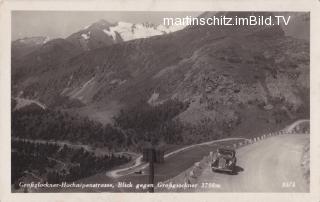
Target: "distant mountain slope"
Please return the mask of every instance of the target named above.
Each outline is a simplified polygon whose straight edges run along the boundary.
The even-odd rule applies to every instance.
[[[12,42],[12,48],[11,50],[13,59],[14,58],[19,58],[23,57],[27,55],[47,42],[49,39],[48,37],[44,37],[40,36],[41,37],[28,37],[21,39],[16,40]]]
[[[42,45],[32,52],[26,56],[15,60],[12,64],[12,72],[13,88],[15,88],[15,83],[19,82],[20,85],[27,91],[28,88],[32,88],[32,85],[34,85],[34,81],[36,81],[41,77],[46,77],[45,75],[51,74],[56,71],[67,61],[74,56],[78,55],[82,51],[64,39],[53,39]],[[35,93],[33,96],[37,96]]]
[[[16,40],[12,42],[12,76],[14,83],[18,83],[22,80],[24,80],[22,85],[26,87],[25,91],[28,91],[28,87],[32,88],[33,78],[47,74],[45,73],[51,74],[50,70],[56,72],[59,68],[63,68],[67,61],[85,52],[123,42],[141,38],[146,38],[157,35],[160,35],[173,32],[184,27],[166,27],[161,25],[157,26],[148,23],[140,24],[136,24],[121,22],[113,24],[103,20],[101,20],[71,35],[65,39],[60,38],[51,40],[47,37],[32,37]],[[15,93],[15,85],[13,85]]]
[[[155,105],[169,99],[176,98],[180,100],[190,102],[190,107],[179,116],[180,120],[193,124],[204,124],[202,130],[209,126],[219,132],[228,133],[232,131],[245,131],[252,128],[252,122],[256,123],[257,130],[267,124],[271,127],[286,120],[309,115],[309,45],[308,41],[286,36],[282,26],[193,26],[170,34],[143,39],[132,40],[97,49],[87,51],[58,63],[50,60],[42,60],[50,63],[50,68],[39,66],[36,74],[25,72],[21,77],[13,78],[14,93],[22,92],[25,97],[37,98],[48,106],[60,107],[55,104],[62,98],[69,100],[76,100],[84,105],[83,107],[69,105],[68,110],[89,116],[95,119],[102,120],[96,117],[112,117],[122,106],[129,106],[142,100],[149,101],[149,103]],[[231,16],[261,15],[261,13],[230,12],[225,14]],[[68,46],[71,50],[75,45],[70,42]],[[34,66],[27,61],[24,65]],[[45,73],[39,70],[45,68]],[[57,53],[62,54],[58,49]]]

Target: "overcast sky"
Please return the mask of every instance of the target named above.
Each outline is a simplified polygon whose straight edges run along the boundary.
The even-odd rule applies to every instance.
[[[156,24],[162,23],[162,17],[175,17],[196,16],[200,14],[200,12],[144,12],[102,11],[53,11],[12,11],[12,41],[21,38],[35,36],[47,36],[51,38],[64,38],[73,33],[101,19],[103,19],[112,22],[122,21],[135,23],[148,22]]]

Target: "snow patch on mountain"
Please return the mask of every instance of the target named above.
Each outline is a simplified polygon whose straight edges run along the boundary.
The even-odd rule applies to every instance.
[[[50,38],[49,37],[45,37],[41,36],[39,37],[27,37],[20,39],[16,40],[15,43],[18,43],[30,45],[40,45],[44,44],[50,40]]]
[[[120,21],[115,26],[111,26],[110,25],[109,30],[104,29],[103,31],[108,35],[113,37],[114,41],[116,38],[116,33],[118,33],[122,39],[123,41],[127,41],[142,38],[147,38],[153,36],[161,35],[177,31],[184,28],[183,26],[168,26],[160,25],[156,26],[141,24],[135,24],[126,22],[122,22]]]
[[[51,38],[47,36],[43,42],[43,44],[47,43],[50,39]]]
[[[179,27],[178,25],[172,26],[165,26],[161,24],[157,26],[157,29],[165,33],[169,33],[181,30],[182,29],[186,27],[181,25]]]
[[[107,35],[112,37],[114,41],[115,39],[116,41],[116,33],[114,31],[110,31],[105,29],[103,29],[103,32],[107,34]]]
[[[87,26],[83,27],[83,30],[89,29],[88,28],[92,25],[85,25]]]
[[[81,34],[82,37],[86,40],[90,39],[90,32],[86,33],[88,34]]]

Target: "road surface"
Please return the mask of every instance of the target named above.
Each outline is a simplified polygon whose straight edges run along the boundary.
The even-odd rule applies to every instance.
[[[142,159],[142,155],[140,155],[135,161],[134,165],[127,167],[110,171],[106,172],[106,176],[114,178],[118,178],[126,175],[134,173],[136,171],[144,169],[148,166],[148,164],[143,162]],[[201,143],[187,146],[176,150],[166,154],[164,156],[165,159],[171,156],[186,150],[191,149],[195,147],[201,146],[214,144],[214,143],[231,141],[236,140],[249,140],[245,138],[226,138],[224,139],[223,139],[211,141]]]
[[[15,97],[17,98],[13,98],[17,101],[17,104],[15,108],[15,110],[19,109],[28,105],[35,104],[42,108],[42,109],[46,109],[46,106],[42,103],[38,102],[40,101],[29,99],[19,97]]]
[[[293,129],[297,126],[303,123],[307,123],[311,121],[308,119],[301,119],[299,120],[298,120],[289,126],[284,129],[286,131],[290,133],[290,131],[291,133]]]
[[[58,145],[61,147],[67,146],[68,147],[74,149],[82,149],[88,152],[91,152],[98,156],[106,155],[110,155],[112,154],[116,156],[128,155],[134,158],[137,156],[139,156],[139,154],[132,152],[127,151],[117,152],[111,152],[106,148],[95,148],[92,146],[79,143],[73,143],[68,141],[58,140],[50,140],[34,139],[22,138],[16,137],[12,137],[12,140],[15,141],[23,141],[40,144],[53,144]]]
[[[195,191],[204,192],[284,192],[308,192],[308,186],[302,174],[301,159],[304,145],[308,143],[309,135],[303,134],[287,134],[268,138],[256,143],[240,148],[236,151],[237,161],[237,174],[233,175],[221,173],[212,172],[209,167],[205,168],[202,174],[198,179],[198,182],[205,182],[214,183],[221,186],[220,187],[212,186],[216,188],[199,188]]]

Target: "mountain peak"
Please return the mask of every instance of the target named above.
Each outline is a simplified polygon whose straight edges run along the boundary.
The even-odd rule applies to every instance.
[[[87,28],[90,29],[101,29],[109,27],[113,25],[113,24],[103,19],[100,19],[100,20],[94,23]]]

